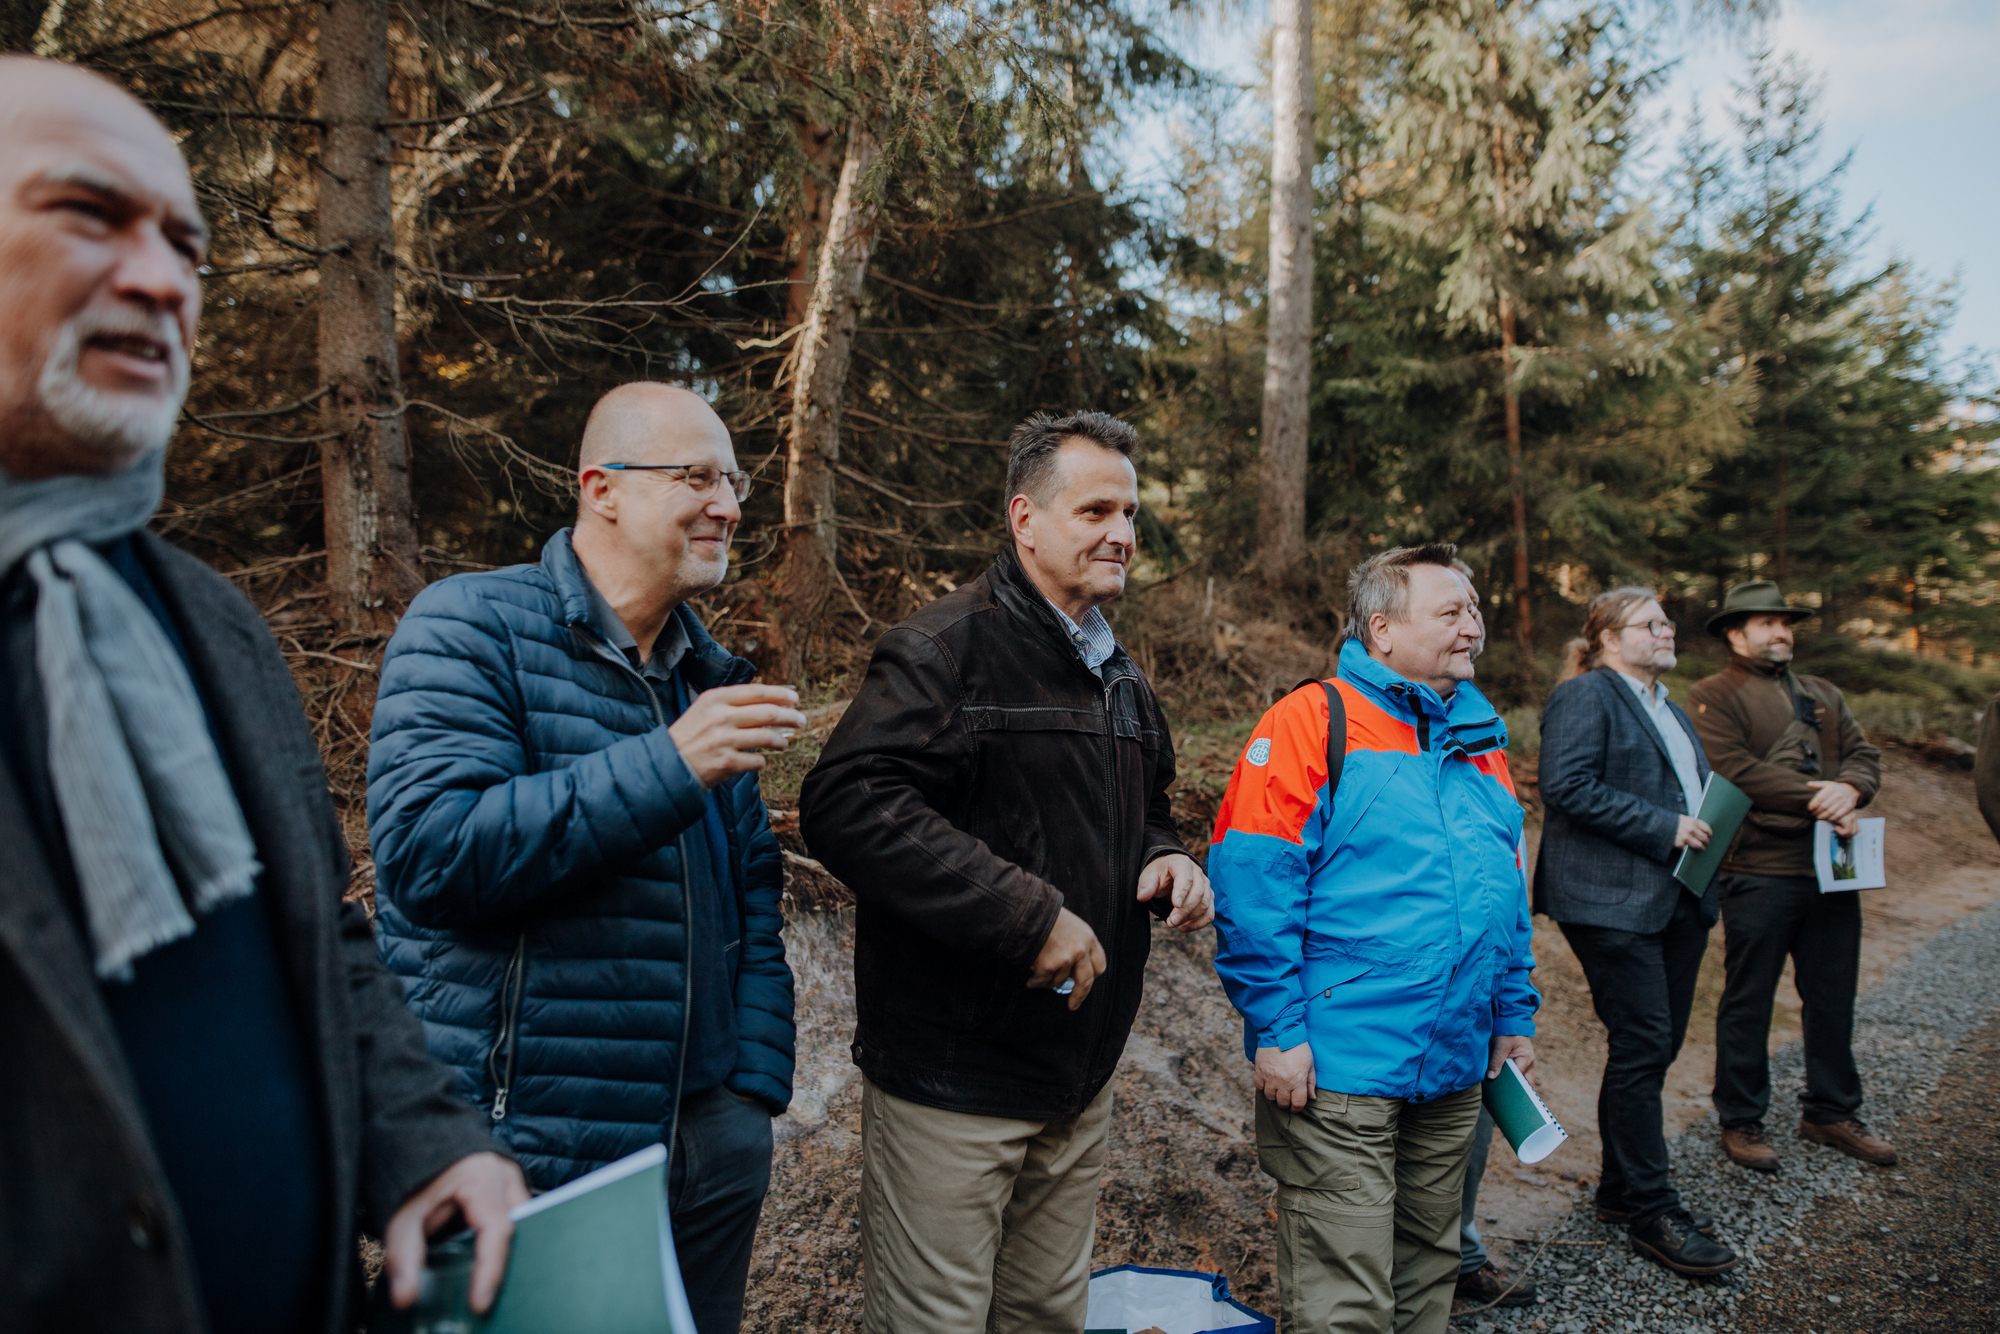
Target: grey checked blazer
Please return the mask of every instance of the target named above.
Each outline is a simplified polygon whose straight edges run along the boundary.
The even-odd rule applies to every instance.
[[[1678,895],[1688,892],[1670,873],[1679,854],[1673,843],[1686,799],[1662,739],[1630,685],[1613,669],[1601,667],[1558,685],[1549,698],[1542,717],[1538,786],[1546,813],[1533,885],[1533,907],[1556,921],[1641,932],[1661,931],[1671,918]],[[1686,713],[1669,703],[1671,714],[1692,740],[1700,778],[1705,782],[1711,769]],[[1717,901],[1712,889],[1701,902],[1707,922],[1717,919]]]

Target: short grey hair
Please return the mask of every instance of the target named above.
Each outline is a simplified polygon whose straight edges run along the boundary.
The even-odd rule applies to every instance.
[[[1011,434],[1005,484],[1005,502],[1010,505],[1014,496],[1026,494],[1037,506],[1048,503],[1057,472],[1057,453],[1066,440],[1079,437],[1130,459],[1139,443],[1138,432],[1130,424],[1102,411],[1082,411],[1059,417],[1047,412],[1037,413],[1016,427]]]
[[[1368,625],[1378,613],[1391,622],[1405,621],[1408,616],[1410,566],[1433,565],[1448,569],[1456,568],[1458,547],[1450,543],[1427,543],[1420,545],[1394,548],[1370,558],[1354,568],[1349,577],[1349,618],[1344,637],[1368,647]]]

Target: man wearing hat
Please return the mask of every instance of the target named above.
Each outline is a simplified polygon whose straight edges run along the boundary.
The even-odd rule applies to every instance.
[[[1742,1167],[1776,1173],[1780,1159],[1764,1133],[1770,1093],[1767,1051],[1773,999],[1787,956],[1794,961],[1796,987],[1802,1002],[1806,1076],[1799,1136],[1875,1165],[1894,1165],[1896,1152],[1859,1120],[1862,1090],[1851,1047],[1861,931],[1859,895],[1819,892],[1812,856],[1814,825],[1822,819],[1848,835],[1880,785],[1880,752],[1868,741],[1837,687],[1823,679],[1793,673],[1794,623],[1815,613],[1789,606],[1772,580],[1753,580],[1732,588],[1706,628],[1730,646],[1728,665],[1692,690],[1693,721],[1713,769],[1750,795],[1753,807],[1723,861],[1717,879],[1726,946],[1726,981],[1717,1016],[1717,1065],[1714,1095],[1725,1151]]]

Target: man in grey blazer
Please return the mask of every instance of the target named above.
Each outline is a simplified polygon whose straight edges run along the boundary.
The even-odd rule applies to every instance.
[[[259,615],[223,577],[143,529],[161,498],[163,453],[187,386],[203,264],[202,218],[175,140],[116,85],[59,63],[0,55],[0,497],[0,1268],[0,1326],[11,1334],[100,1329],[130,1334],[342,1334],[358,1324],[357,1221],[385,1238],[389,1280],[405,1306],[418,1296],[427,1232],[460,1215],[479,1232],[474,1305],[485,1308],[499,1280],[523,1178],[429,1057],[395,979],[378,964],[366,913],[342,899],[350,867],[316,748],[285,661]]]
[[[1534,880],[1534,908],[1558,922],[1586,974],[1597,1014],[1608,1029],[1608,1057],[1597,1106],[1604,1159],[1595,1204],[1600,1220],[1627,1224],[1634,1250],[1684,1275],[1714,1275],[1735,1266],[1738,1257],[1708,1236],[1714,1225],[1685,1208],[1670,1182],[1660,1103],[1664,1079],[1684,1040],[1701,960],[1718,913],[1714,892],[1695,897],[1671,873],[1681,849],[1705,847],[1713,831],[1696,815],[1709,767],[1688,717],[1668,700],[1658,677],[1675,664],[1674,627],[1649,589],[1619,588],[1600,595],[1590,603],[1583,638],[1571,643],[1569,671],[1547,701],[1542,721],[1539,786],[1546,813]]]

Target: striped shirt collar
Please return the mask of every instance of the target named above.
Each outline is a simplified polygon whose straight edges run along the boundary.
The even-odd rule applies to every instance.
[[[1048,604],[1059,618],[1072,643],[1085,665],[1094,672],[1099,671],[1116,649],[1115,635],[1101,611],[1095,607],[1086,612],[1080,624],[1072,619],[1050,600]]]

